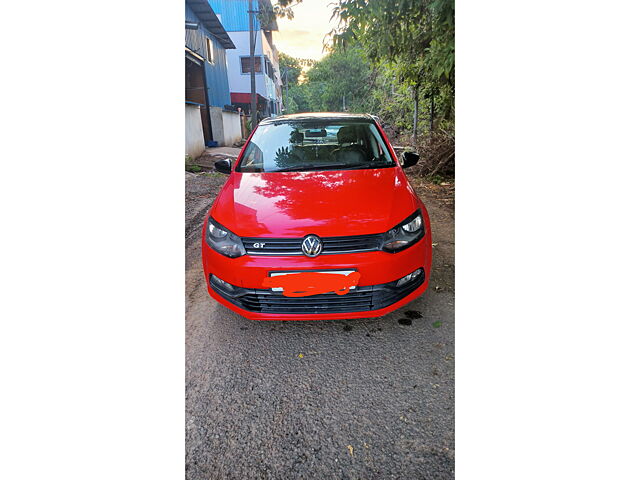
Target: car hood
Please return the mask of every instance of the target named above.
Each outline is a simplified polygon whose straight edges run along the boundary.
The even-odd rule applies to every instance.
[[[419,207],[417,197],[400,168],[383,168],[381,169],[299,172],[233,173],[221,191],[211,211],[214,218],[239,236],[248,237],[299,237],[309,234],[324,236],[342,236],[383,233],[399,223]]]

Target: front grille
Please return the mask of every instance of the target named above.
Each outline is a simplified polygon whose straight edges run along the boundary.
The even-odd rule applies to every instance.
[[[374,234],[370,235],[349,236],[333,237],[321,237],[323,248],[322,254],[337,254],[363,252],[379,250],[383,234]],[[303,238],[266,238],[262,237],[254,238],[241,238],[248,255],[303,255],[301,248]]]
[[[338,295],[334,293],[330,293],[297,298],[285,297],[281,292],[263,291],[258,291],[254,294],[249,294],[242,297],[241,302],[246,310],[268,313],[336,313],[371,310],[373,302],[373,295],[371,290],[367,291],[352,291],[344,295]]]
[[[303,255],[301,248],[302,238],[287,239],[269,238],[242,238],[242,241],[247,254],[252,255]]]
[[[285,297],[282,292],[260,289],[247,289],[233,286],[233,292],[225,291],[210,279],[211,288],[227,300],[243,309],[254,312],[282,314],[311,314],[356,312],[376,310],[386,307],[401,300],[419,287],[425,280],[424,270],[417,278],[399,288],[395,287],[396,281],[385,284],[370,286],[359,286],[344,295],[329,293],[304,297]]]

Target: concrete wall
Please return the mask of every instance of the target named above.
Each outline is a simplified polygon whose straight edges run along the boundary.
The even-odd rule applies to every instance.
[[[242,137],[241,120],[241,116],[236,112],[222,111],[222,119],[224,127],[224,146],[233,146],[234,143],[241,141]]]
[[[185,104],[185,154],[189,155],[194,159],[200,156],[204,151],[205,147],[200,107],[196,105]]]
[[[213,140],[218,142],[218,146],[224,146],[224,132],[222,114],[222,108],[210,106],[210,114],[212,129]]]
[[[242,134],[240,119],[240,115],[237,113],[224,110],[218,107],[210,107],[210,113],[212,125],[213,139],[218,142],[218,146],[233,146],[233,144],[241,140]]]

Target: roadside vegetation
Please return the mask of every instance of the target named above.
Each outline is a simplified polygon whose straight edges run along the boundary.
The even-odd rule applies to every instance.
[[[194,173],[198,173],[202,171],[202,168],[198,165],[196,164],[194,159],[189,155],[185,155],[185,170],[188,172]]]
[[[314,111],[345,111],[357,113],[370,113],[379,117],[394,145],[413,147],[422,156],[417,173],[437,182],[453,179],[455,171],[455,119],[454,0],[336,0],[333,14],[339,21],[338,27],[329,33],[325,47],[329,53],[306,71],[298,60],[282,52],[279,59],[281,72],[285,84],[284,91],[286,113]],[[285,9],[299,2],[295,0],[278,0],[277,7]]]

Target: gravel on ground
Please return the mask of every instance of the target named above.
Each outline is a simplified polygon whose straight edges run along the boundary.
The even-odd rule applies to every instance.
[[[220,174],[186,174],[185,232],[186,246],[186,479],[213,479],[452,479],[454,475],[454,185],[432,185],[417,177],[409,179],[427,207],[432,222],[434,258],[429,291],[410,304],[384,317],[358,320],[297,322],[261,322],[244,319],[216,302],[207,293],[200,259],[200,233],[208,210],[227,177]]]

